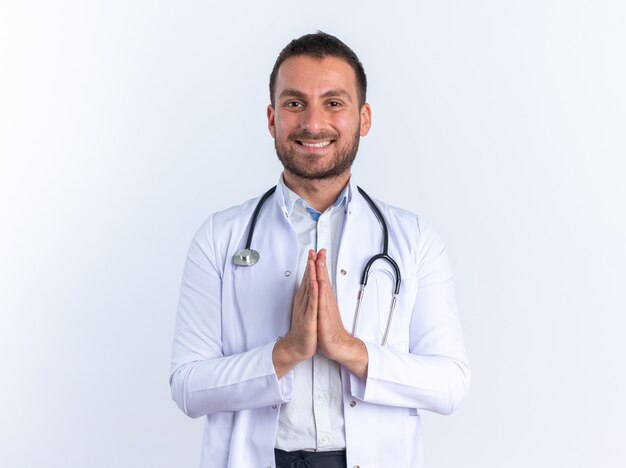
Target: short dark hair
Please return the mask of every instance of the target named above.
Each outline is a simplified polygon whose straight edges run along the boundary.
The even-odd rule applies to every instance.
[[[269,87],[271,104],[274,105],[274,94],[277,74],[280,66],[286,59],[296,56],[300,56],[304,55],[322,59],[328,56],[339,58],[345,60],[354,70],[356,77],[359,102],[361,106],[366,102],[367,80],[363,65],[355,53],[344,43],[336,37],[318,30],[315,34],[308,34],[293,40],[281,51],[275,63],[270,76]]]

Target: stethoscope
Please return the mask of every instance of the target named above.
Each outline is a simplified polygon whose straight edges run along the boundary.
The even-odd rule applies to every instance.
[[[382,252],[371,257],[366,264],[362,273],[361,280],[353,326],[352,336],[356,336],[356,332],[365,288],[367,283],[371,266],[378,260],[384,260],[390,264],[394,271],[395,283],[390,309],[382,342],[382,346],[386,345],[395,308],[401,284],[401,275],[400,270],[397,264],[388,254],[388,228],[382,213],[374,202],[364,190],[357,186],[358,191],[364,198],[380,223],[383,233],[383,247]],[[276,191],[276,185],[267,191],[261,198],[257,204],[251,217],[246,243],[244,248],[233,255],[233,261],[236,265],[246,267],[255,265],[259,261],[260,257],[259,252],[251,248],[251,243],[254,231],[260,210],[266,201]]]

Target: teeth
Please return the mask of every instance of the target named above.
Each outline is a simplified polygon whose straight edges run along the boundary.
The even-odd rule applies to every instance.
[[[311,143],[301,142],[303,146],[313,148],[322,148],[327,146],[332,142],[330,141],[322,141],[324,142],[315,143]]]

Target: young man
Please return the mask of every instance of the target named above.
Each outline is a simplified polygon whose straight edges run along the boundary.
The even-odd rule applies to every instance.
[[[366,75],[355,53],[334,36],[319,32],[292,41],[279,55],[270,78],[269,130],[284,169],[276,189],[265,197],[212,215],[197,232],[189,251],[182,283],[172,357],[171,387],[174,401],[190,417],[206,417],[202,467],[422,467],[422,448],[419,409],[448,414],[458,406],[467,392],[470,376],[455,304],[451,272],[443,243],[418,216],[370,199],[351,179],[351,166],[357,154],[360,137],[369,133],[372,112],[366,101]],[[368,270],[367,288],[361,289],[363,270]],[[371,264],[369,259],[384,252]]]

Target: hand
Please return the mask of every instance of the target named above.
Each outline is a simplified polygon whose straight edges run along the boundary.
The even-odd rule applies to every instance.
[[[368,356],[366,347],[362,341],[351,336],[344,328],[333,289],[329,279],[326,263],[326,250],[322,249],[318,254],[315,263],[317,281],[319,292],[317,318],[317,334],[321,353],[330,359],[338,362],[360,378],[365,379],[367,374]]]
[[[336,298],[328,276],[326,261],[326,250],[322,249],[319,253],[315,264],[318,287],[319,291],[317,324],[318,330],[318,337],[321,353],[330,359],[335,359],[336,352],[340,348],[352,338],[344,328],[339,311]]]
[[[315,263],[318,255],[310,249],[306,267],[301,284],[295,295],[292,310],[291,326],[288,334],[277,342],[273,350],[272,357],[275,370],[278,378],[280,378],[299,363],[312,357],[317,349],[317,342],[318,286]]]

